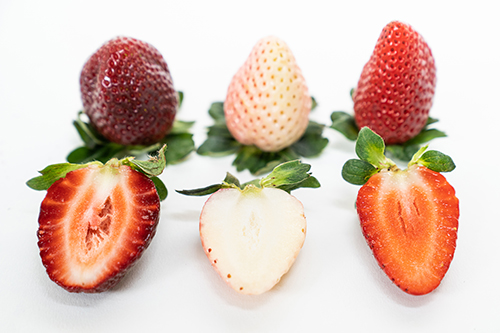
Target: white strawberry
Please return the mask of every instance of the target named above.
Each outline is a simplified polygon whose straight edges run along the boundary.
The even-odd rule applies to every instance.
[[[254,145],[264,151],[275,152],[287,147],[297,141],[305,132],[312,103],[304,78],[290,49],[282,40],[272,36],[261,39],[254,47],[247,60],[234,76],[229,86],[224,107],[225,115],[228,129],[236,140],[245,145]]]
[[[277,166],[270,175],[260,180],[240,185],[238,180],[229,174],[222,184],[214,185],[202,189],[177,191],[187,195],[201,195],[212,194],[203,207],[200,217],[200,236],[203,248],[212,265],[224,281],[239,293],[256,295],[266,292],[279,282],[282,276],[288,272],[304,243],[306,232],[306,220],[302,203],[288,192],[301,187],[320,187],[319,182],[308,173],[310,165],[292,161]]]

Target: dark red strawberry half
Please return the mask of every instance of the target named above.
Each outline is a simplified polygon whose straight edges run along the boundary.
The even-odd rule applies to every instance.
[[[178,99],[167,64],[161,54],[152,45],[136,39],[125,37],[117,37],[104,44],[97,52],[93,54],[84,66],[80,78],[81,93],[84,109],[92,124],[100,134],[110,141],[124,145],[148,145],[159,141],[171,130],[176,113]]]
[[[50,279],[68,291],[93,293],[105,291],[114,286],[137,261],[151,242],[159,222],[160,206],[160,198],[154,181],[142,172],[143,167],[131,158],[119,161],[114,159],[103,165],[97,161],[86,165],[74,165],[67,163],[52,166],[41,171],[43,175],[28,182],[29,186],[36,189],[42,189],[59,175],[65,175],[51,184],[41,205],[39,218],[38,241],[42,262]],[[161,159],[151,163],[158,167],[156,171],[146,165],[151,171],[158,173],[165,161]]]
[[[455,166],[450,157],[435,151],[425,151],[427,147],[420,149],[409,164],[407,169],[401,170],[390,160],[383,156],[383,139],[365,126],[360,132],[356,147],[356,151],[361,159],[347,161],[343,168],[342,175],[348,182],[363,185],[358,193],[356,204],[363,234],[380,266],[394,283],[405,292],[415,295],[427,294],[437,288],[446,274],[454,256],[458,231],[459,203],[454,189],[440,172],[453,170]]]

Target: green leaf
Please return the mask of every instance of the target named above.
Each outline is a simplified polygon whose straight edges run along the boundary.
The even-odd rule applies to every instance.
[[[284,184],[292,184],[303,181],[305,179],[310,177],[309,171],[311,167],[309,164],[305,164],[297,160],[283,163],[275,167],[271,173],[267,176],[262,179],[260,183],[262,187],[277,187]]]
[[[294,152],[300,156],[309,157],[313,157],[319,155],[327,145],[329,141],[327,138],[323,137],[323,131],[324,125],[322,125],[312,121],[310,121],[306,130],[303,136],[296,142],[292,144],[291,148]]]
[[[311,96],[311,100],[312,102],[311,107],[311,111],[315,110],[318,105],[317,101],[316,100],[313,96]]]
[[[174,121],[170,134],[178,134],[189,133],[189,131],[194,124],[196,122],[192,121],[188,121],[174,120]]]
[[[227,172],[225,177],[224,182],[228,184],[233,184],[238,187],[241,187],[240,181],[233,175],[228,172]]]
[[[164,183],[157,177],[151,177],[150,179],[152,180],[154,184],[157,191],[160,201],[161,201],[165,200],[168,195],[168,191]]]
[[[180,109],[182,105],[184,98],[184,93],[181,91],[177,91],[178,97],[178,105],[177,109]]]
[[[77,131],[80,137],[86,146],[91,149],[98,145],[101,145],[105,143],[106,139],[102,137],[99,133],[90,123],[86,122],[82,119],[84,112],[80,110],[77,114],[77,117],[73,124]]]
[[[409,161],[412,157],[419,149],[419,145],[405,145],[393,144],[395,145],[390,145],[386,146],[386,153],[392,157],[399,160],[404,161]]]
[[[274,160],[274,153],[267,153],[263,152],[255,146],[241,146],[233,163],[233,164],[239,172],[248,169],[253,175],[260,170],[262,170],[266,167],[268,163]]]
[[[404,143],[404,145],[408,146],[409,145],[420,145],[430,141],[433,139],[441,137],[446,137],[445,133],[439,130],[435,129],[430,129],[424,128],[421,132],[411,139]]]
[[[225,186],[222,184],[214,184],[216,185],[211,185],[203,188],[188,190],[176,190],[176,192],[177,192],[184,195],[193,196],[200,196],[209,195],[214,193]]]
[[[195,150],[195,144],[193,138],[193,134],[189,133],[182,133],[178,134],[170,134],[161,141],[168,146],[166,153],[166,158],[167,164],[173,164],[177,163],[181,161],[186,157],[193,151]]]
[[[301,187],[311,187],[316,188],[320,187],[320,184],[314,176],[313,178],[309,172],[311,165],[302,163],[298,160],[283,163],[275,167],[271,173],[260,181],[261,187],[276,188],[284,190],[290,193],[291,191]]]
[[[385,146],[383,139],[377,134],[367,127],[363,127],[360,131],[356,143],[355,150],[357,155],[360,159],[369,163],[373,165],[378,168],[385,168],[395,164],[393,162],[386,158],[384,154]]]
[[[61,163],[48,166],[39,172],[42,176],[35,177],[27,181],[27,186],[35,190],[47,190],[53,183],[62,178],[66,176],[66,174],[72,171],[84,168],[91,164],[95,164],[102,165],[98,162],[92,162],[94,163],[83,164]]]
[[[447,155],[437,151],[433,150],[429,150],[420,157],[417,162],[422,165],[434,171],[439,172],[448,172],[453,171],[456,167],[451,157]]]
[[[235,140],[231,138],[227,138],[214,136],[209,136],[203,144],[198,147],[197,153],[204,156],[224,156],[236,153],[240,149],[241,145]]]
[[[166,166],[166,161],[165,152],[168,146],[164,145],[158,152],[157,156],[151,156],[148,160],[142,161],[144,160],[137,160],[133,158],[129,158],[126,162],[125,160],[124,163],[143,173],[149,177],[157,176],[161,174]]]
[[[348,140],[355,141],[357,138],[359,129],[356,124],[353,116],[345,112],[341,111],[336,111],[331,114],[332,125],[330,127],[336,130],[345,136]]]
[[[113,143],[107,143],[109,144],[96,146],[92,149],[85,147],[80,147],[72,151],[66,158],[68,162],[73,163],[85,163],[93,161],[99,161],[105,163],[113,157],[117,158],[121,158],[127,155],[127,151],[125,147],[121,145]]]
[[[365,184],[372,175],[376,174],[379,170],[371,164],[365,161],[357,159],[349,159],[344,165],[342,169],[342,175],[343,179],[352,184],[357,185],[361,185]]]
[[[223,102],[216,102],[212,103],[210,108],[208,112],[210,116],[214,119],[216,123],[220,123],[225,124],[225,116],[224,111]]]

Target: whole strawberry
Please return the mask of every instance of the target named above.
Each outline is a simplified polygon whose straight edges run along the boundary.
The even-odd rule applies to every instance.
[[[178,104],[177,96],[167,64],[158,50],[149,44],[132,38],[124,37],[117,37],[104,44],[97,52],[93,54],[84,66],[80,78],[81,92],[84,109],[92,124],[100,134],[110,141],[124,145],[145,145],[156,143],[166,135],[172,127]]]
[[[283,41],[275,37],[268,37],[262,39],[255,45],[248,58],[232,79],[228,89],[224,109],[227,126],[233,137],[243,145],[254,145],[266,152],[276,152],[293,144],[303,135],[308,125],[308,119],[312,102],[305,81],[293,55],[291,51]]]
[[[358,128],[368,126],[382,137],[387,145],[403,143],[416,136],[426,125],[434,94],[436,82],[436,70],[433,56],[429,47],[420,34],[407,24],[395,21],[390,23],[383,29],[370,59],[364,67],[356,89],[353,95],[355,119]]]
[[[408,164],[408,169],[400,170],[394,162],[384,156],[384,144],[383,139],[365,126],[360,131],[356,146],[356,153],[360,159],[352,159],[346,162],[342,170],[342,175],[345,180],[356,185],[364,185],[360,188],[356,201],[356,207],[363,234],[377,261],[389,278],[404,292],[414,295],[421,295],[429,293],[439,286],[449,268],[455,252],[458,228],[459,210],[459,203],[454,189],[440,172],[452,171],[456,166],[450,157],[436,151],[426,151],[427,145],[421,148]]]

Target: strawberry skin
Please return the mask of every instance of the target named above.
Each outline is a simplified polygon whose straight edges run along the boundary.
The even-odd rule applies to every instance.
[[[84,66],[80,78],[80,85],[84,111],[97,131],[110,141],[124,145],[146,145],[158,142],[169,132],[173,124],[178,104],[177,96],[167,64],[156,48],[149,44],[132,38],[124,37],[117,37],[104,44],[97,52],[93,54]]]
[[[275,152],[287,147],[297,141],[305,132],[312,103],[304,78],[291,51],[284,41],[272,36],[261,39],[254,47],[246,61],[234,76],[228,88],[226,100],[224,104],[224,108],[227,126],[233,137],[243,145],[255,145],[263,151]]]
[[[68,291],[92,293],[105,291],[114,286],[137,261],[149,245],[155,233],[159,219],[160,201],[154,184],[147,176],[124,165],[99,167],[91,165],[84,168],[69,172],[65,177],[58,180],[48,189],[47,194],[41,205],[39,219],[38,244],[42,261],[50,278],[56,283]]]
[[[434,59],[430,49],[420,34],[409,25],[399,22],[391,22],[383,30],[377,42],[371,58],[364,67],[353,96],[355,120],[359,129],[366,125],[382,137],[386,144],[393,144],[404,143],[418,134],[426,124],[433,99],[436,83],[436,71]]]
[[[359,191],[356,203],[357,210],[365,238],[380,266],[396,285],[408,294],[419,295],[426,294],[437,288],[447,271],[453,258],[456,245],[459,213],[459,203],[454,189],[441,174],[422,166],[414,165],[403,171],[382,171],[372,176]]]

